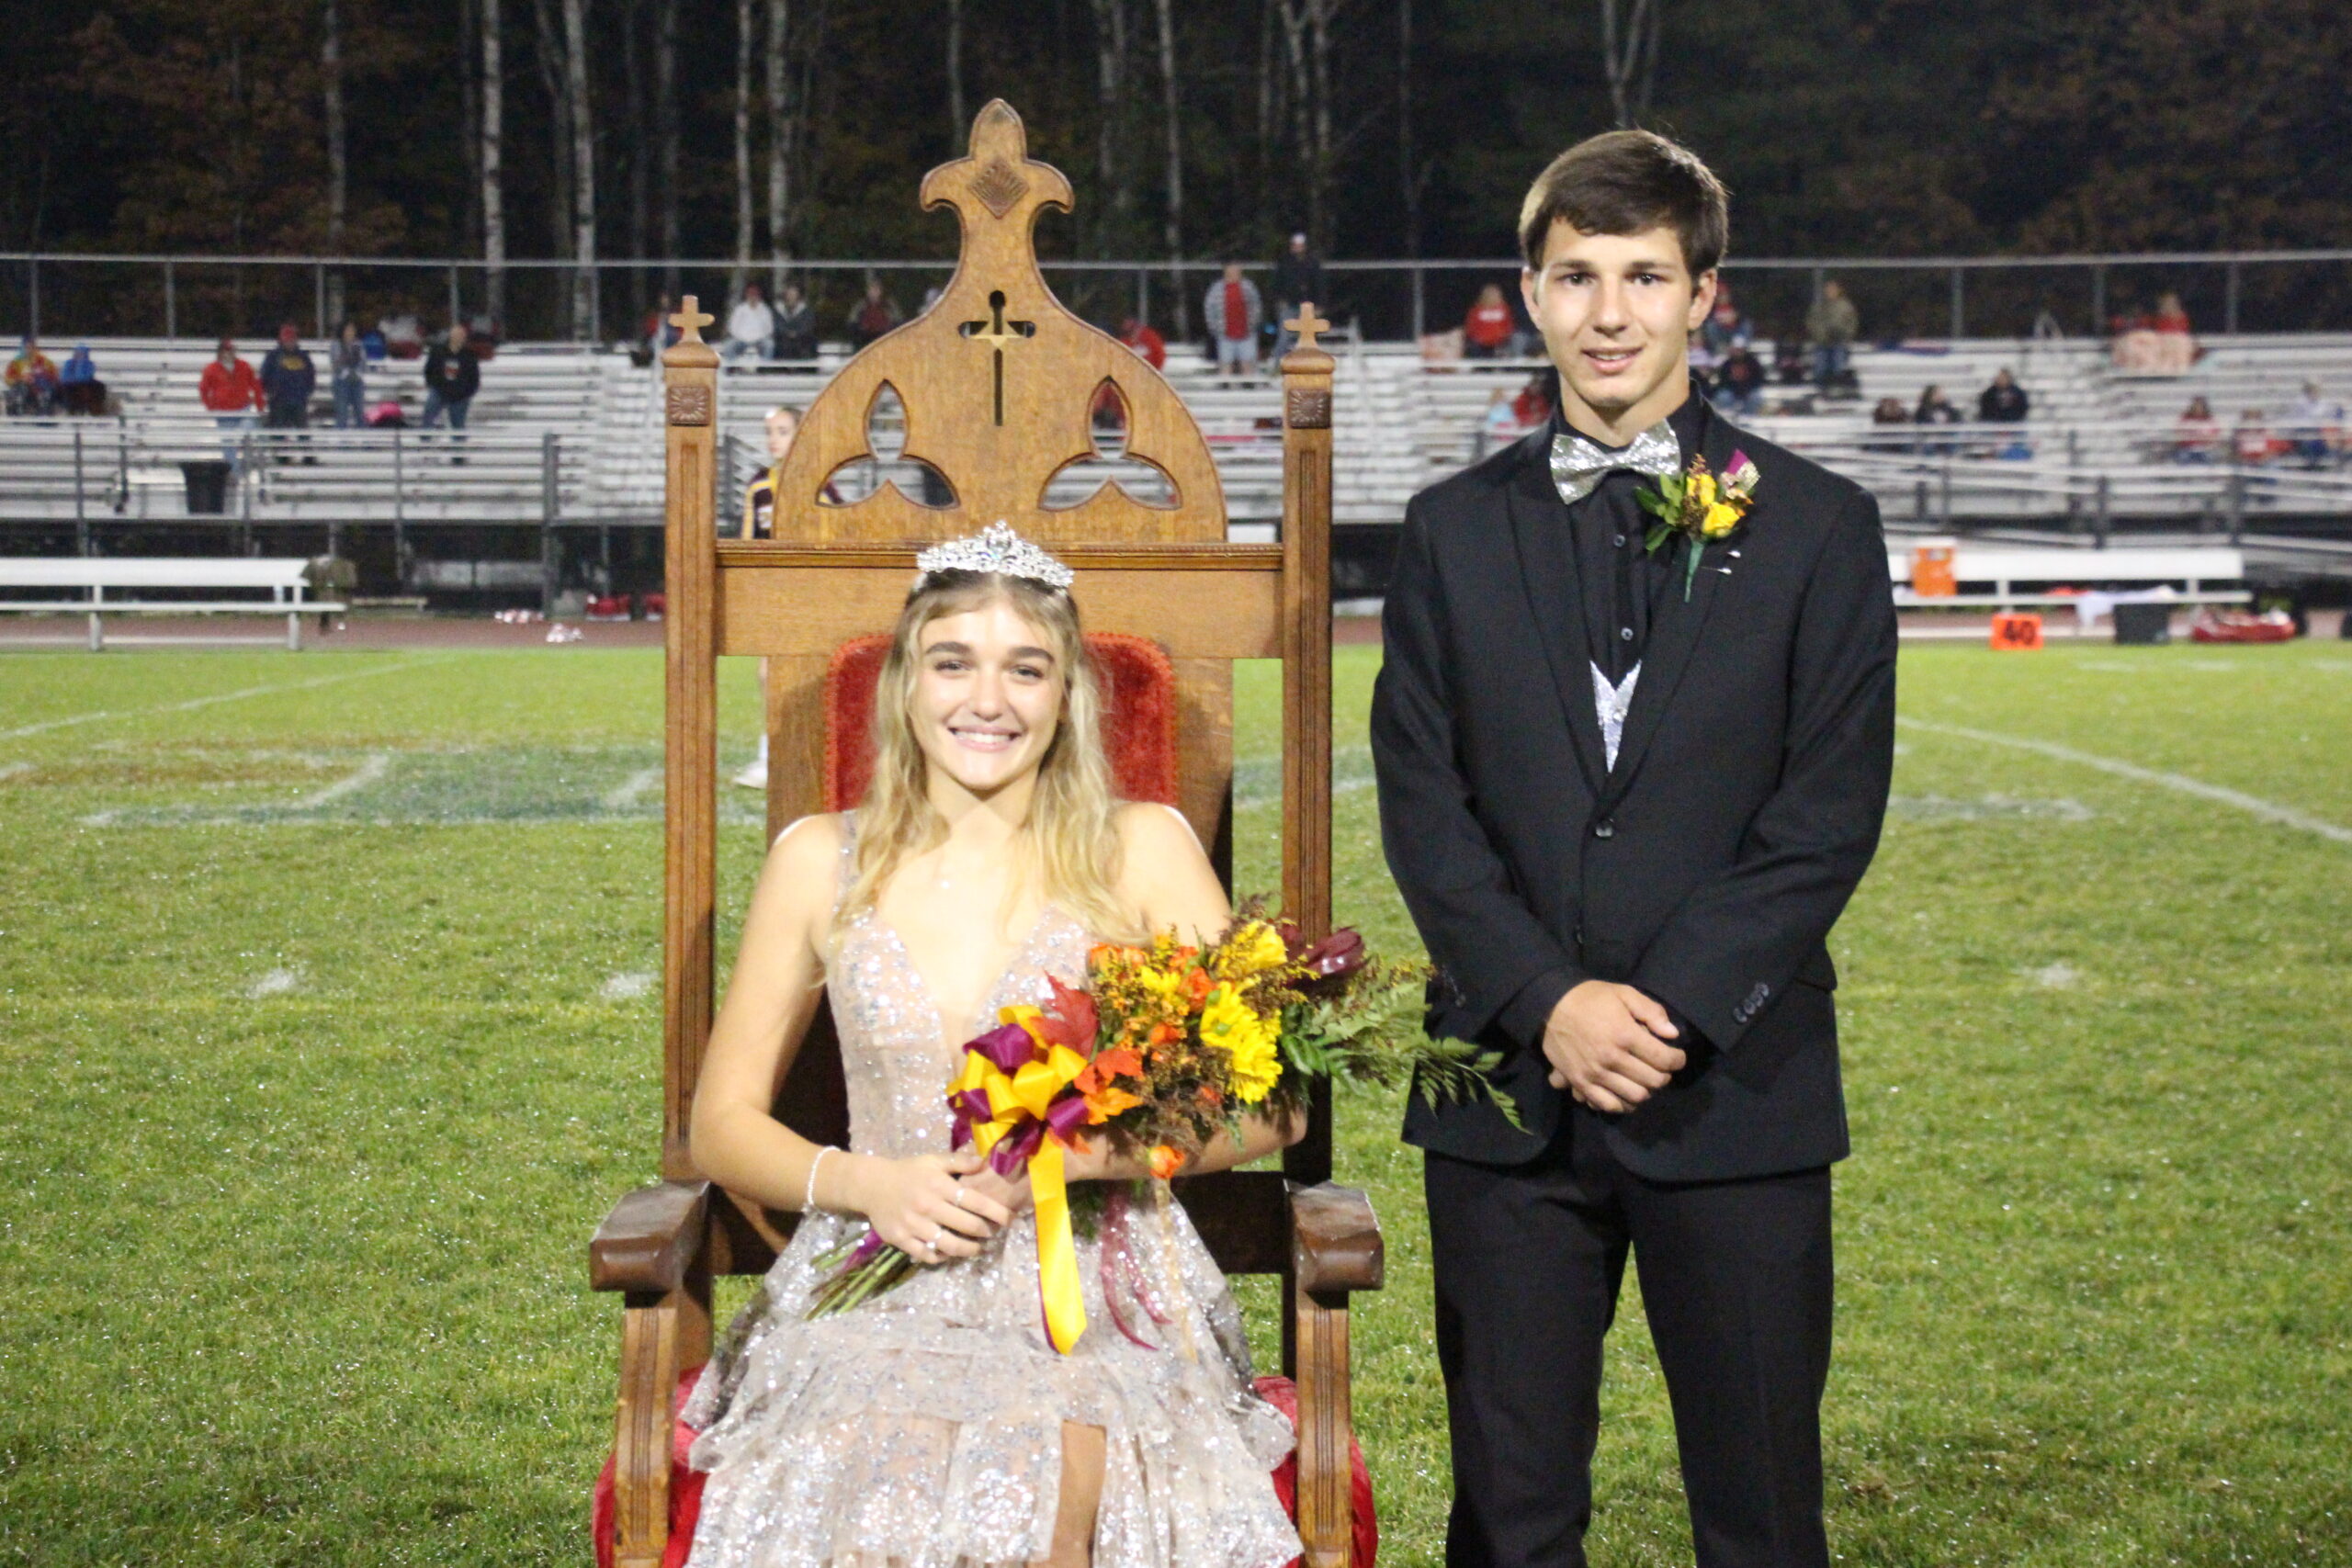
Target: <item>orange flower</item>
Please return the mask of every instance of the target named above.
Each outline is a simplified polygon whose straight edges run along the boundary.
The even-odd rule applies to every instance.
[[[1215,983],[1205,970],[1194,968],[1184,977],[1183,987],[1189,1001],[1196,1008],[1204,1001]]]
[[[1172,1023],[1162,1022],[1152,1026],[1148,1034],[1148,1046],[1162,1046],[1173,1043],[1182,1037],[1182,1030]]]
[[[1171,1179],[1183,1168],[1184,1155],[1168,1145],[1158,1145],[1150,1150],[1148,1156],[1148,1168],[1155,1178],[1164,1180]]]

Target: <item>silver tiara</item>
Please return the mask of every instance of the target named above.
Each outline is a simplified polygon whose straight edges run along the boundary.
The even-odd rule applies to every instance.
[[[1001,519],[977,535],[937,544],[918,553],[916,586],[933,574],[954,570],[1022,578],[1067,591],[1074,579],[1074,571],[1035,545],[1022,538]]]

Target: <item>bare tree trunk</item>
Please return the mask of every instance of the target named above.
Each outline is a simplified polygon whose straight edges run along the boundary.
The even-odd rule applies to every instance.
[[[1123,91],[1126,58],[1125,0],[1091,0],[1097,55],[1098,127],[1098,177],[1102,204],[1102,220],[1098,230],[1098,254],[1110,256],[1117,242],[1114,236],[1124,236],[1132,208],[1132,190],[1125,177],[1125,161],[1120,155]]]
[[[970,124],[967,116],[963,66],[963,0],[947,0],[947,20],[945,62],[949,90],[950,141],[951,156],[960,155],[967,144]]]
[[[1398,0],[1398,50],[1397,144],[1403,231],[1403,254],[1418,259],[1421,237],[1420,207],[1423,182],[1417,166],[1412,111],[1412,0]]]
[[[650,121],[646,77],[644,0],[625,0],[622,16],[624,79],[628,133],[628,255],[639,261],[650,255],[651,186],[650,159],[657,141]],[[640,266],[628,269],[628,321],[640,321],[649,306],[647,272]]]
[[[1189,296],[1179,263],[1182,260],[1182,209],[1183,200],[1180,83],[1173,17],[1173,0],[1155,0],[1165,121],[1166,180],[1164,241],[1170,262],[1170,294],[1173,300],[1172,333],[1180,340],[1189,338]]]
[[[789,26],[788,0],[766,0],[765,95],[768,127],[766,181],[766,212],[769,239],[770,274],[768,290],[772,303],[781,297],[789,254],[788,236],[789,171],[797,125],[794,108],[786,97],[791,86],[787,55]]]
[[[572,256],[573,234],[571,102],[566,90],[567,53],[551,0],[533,0],[537,34],[536,58],[539,75],[550,107],[550,230],[552,243],[559,258]]]
[[[753,243],[753,204],[750,142],[753,10],[752,0],[736,0],[737,38],[733,125],[736,207],[736,238],[729,289],[729,299],[739,297],[748,277]]]
[[[497,329],[503,333],[505,321],[505,266],[507,241],[503,198],[503,72],[500,0],[480,0],[482,85],[480,153],[480,170],[483,253],[485,260],[485,310]]]
[[[1648,113],[1658,53],[1663,0],[1599,0],[1602,32],[1603,65],[1610,86],[1616,125],[1620,128],[1636,127]]]
[[[680,156],[682,137],[678,91],[678,64],[679,0],[655,0],[655,93],[654,116],[657,125],[661,250],[665,262],[662,287],[674,304],[680,295],[681,276],[677,264],[681,248]]]
[[[1277,68],[1276,45],[1277,17],[1283,0],[1266,0],[1262,10],[1257,79],[1256,160],[1258,189],[1258,218],[1261,228],[1271,228],[1276,210],[1273,150],[1283,111],[1281,100],[1282,74]]]
[[[340,256],[345,249],[347,206],[347,149],[341,60],[339,0],[325,0],[322,7],[321,57],[329,178],[325,248],[331,255]],[[320,325],[323,334],[337,332],[344,310],[344,278],[340,268],[332,268],[327,276],[326,321]]]
[[[1279,0],[1285,57],[1290,71],[1289,96],[1300,176],[1306,189],[1305,228],[1315,249],[1328,254],[1330,238],[1330,199],[1337,153],[1332,114],[1331,60],[1333,22],[1346,0]]]
[[[599,331],[596,220],[593,123],[589,87],[586,0],[563,0],[567,40],[573,164],[576,271],[573,301],[573,334],[576,341],[592,342]]]

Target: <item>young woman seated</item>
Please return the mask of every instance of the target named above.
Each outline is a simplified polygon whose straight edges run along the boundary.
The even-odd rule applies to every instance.
[[[1002,529],[933,550],[899,619],[876,690],[875,780],[856,811],[797,822],[775,842],[752,899],[737,964],[714,1029],[692,1116],[692,1149],[702,1170],[737,1195],[804,1214],[797,1233],[697,1386],[686,1416],[702,1429],[691,1462],[709,1474],[690,1562],[696,1568],[1016,1564],[1125,1568],[1278,1568],[1301,1550],[1269,1475],[1293,1441],[1286,1423],[1250,1393],[1250,1364],[1231,1293],[1180,1207],[1115,1190],[1077,1243],[1089,1327],[1067,1356],[1053,1349],[1041,1321],[1036,1232],[1028,1189],[950,1149],[945,1091],[965,1040],[996,1024],[1000,1007],[1049,998],[1048,976],[1081,985],[1089,945],[1173,928],[1189,940],[1214,939],[1229,920],[1228,902],[1194,835],[1170,808],[1114,801],[1100,739],[1099,702],[1065,568]],[[838,1027],[851,1113],[850,1148],[822,1148],[776,1122],[769,1108],[823,998]],[[924,1267],[910,1280],[839,1315],[805,1319],[820,1261],[869,1226]],[[1213,1145],[1190,1169],[1219,1169],[1276,1152],[1303,1129],[1257,1119]],[[1134,1183],[1146,1172],[1096,1139],[1068,1156],[1071,1182]]]

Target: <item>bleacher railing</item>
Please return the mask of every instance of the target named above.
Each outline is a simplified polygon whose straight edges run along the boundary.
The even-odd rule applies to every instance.
[[[509,259],[494,268],[478,258],[16,252],[0,252],[0,322],[9,333],[209,338],[222,331],[266,333],[286,320],[324,336],[337,310],[365,322],[401,310],[440,321],[498,313],[509,335],[548,341],[573,336],[573,286],[587,275],[598,341],[634,337],[653,299],[688,290],[728,299],[747,277],[775,293],[787,279],[807,288],[826,336],[837,336],[867,276],[881,278],[910,313],[925,287],[946,280],[952,261],[913,258],[789,259]],[[2352,249],[2040,255],[1729,258],[1724,270],[1754,319],[1790,331],[1826,277],[1843,280],[1861,310],[1866,335],[2023,335],[2045,314],[2072,333],[2102,333],[2113,316],[2138,314],[2166,290],[2180,295],[2196,323],[2209,332],[2352,330]],[[1380,340],[1402,339],[1458,323],[1481,288],[1517,277],[1514,257],[1327,260],[1327,314]],[[1131,314],[1175,335],[1192,335],[1203,295],[1223,264],[1211,258],[1070,259],[1042,263],[1073,306],[1108,324]],[[1250,264],[1249,273],[1267,288],[1271,264]]]

